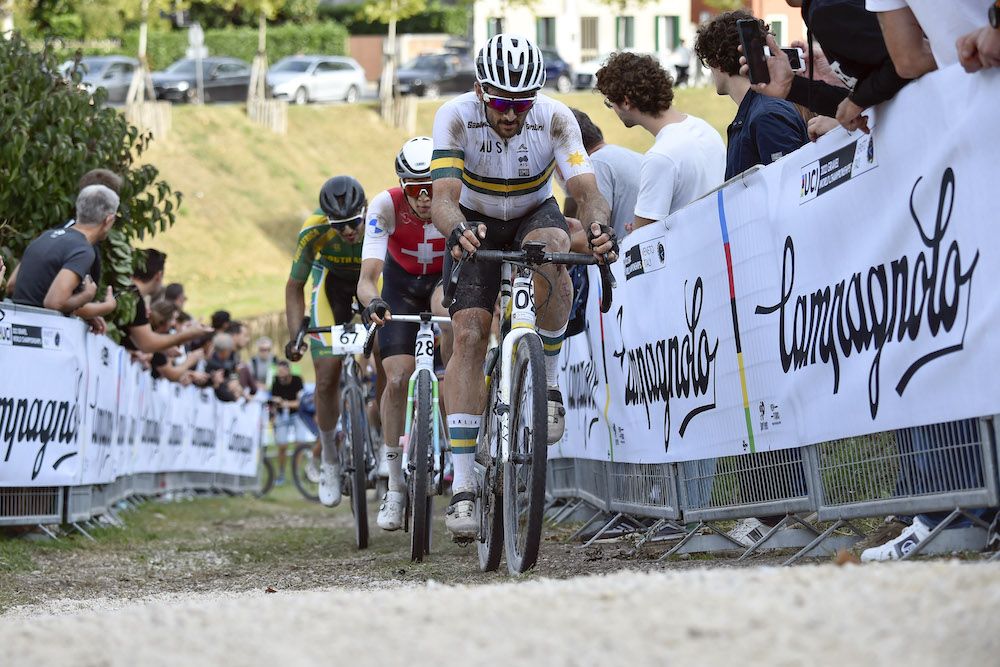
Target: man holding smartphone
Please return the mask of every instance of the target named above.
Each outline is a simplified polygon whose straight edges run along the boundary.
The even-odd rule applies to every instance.
[[[728,128],[728,142],[725,179],[729,179],[758,164],[766,165],[799,148],[808,141],[806,125],[793,104],[785,100],[760,95],[752,90],[750,80],[739,72],[739,52],[740,38],[736,25],[750,25],[757,32],[756,39],[762,45],[769,27],[744,9],[718,15],[698,28],[695,49],[700,60],[710,68],[712,81],[719,95],[728,95],[738,106],[737,114]]]

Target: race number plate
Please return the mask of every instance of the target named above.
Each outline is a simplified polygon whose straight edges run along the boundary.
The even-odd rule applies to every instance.
[[[332,355],[341,356],[363,354],[365,338],[365,329],[360,326],[338,325],[331,328],[327,341],[330,345]]]

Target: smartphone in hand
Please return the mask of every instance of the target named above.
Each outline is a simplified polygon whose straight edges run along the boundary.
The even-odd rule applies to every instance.
[[[781,50],[785,53],[789,61],[791,69],[795,72],[801,72],[805,70],[804,55],[802,49],[798,48],[782,48]]]
[[[765,84],[770,82],[770,77],[765,57],[765,40],[758,21],[751,19],[742,19],[737,21],[737,28],[743,50],[749,69],[749,78],[752,84]]]

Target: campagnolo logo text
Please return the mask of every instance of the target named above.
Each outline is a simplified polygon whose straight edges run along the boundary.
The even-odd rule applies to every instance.
[[[683,438],[689,424],[697,415],[715,408],[715,389],[714,366],[719,344],[719,338],[711,339],[708,332],[699,325],[704,299],[703,281],[700,276],[695,282],[690,300],[684,303],[687,330],[685,334],[634,348],[625,348],[614,353],[622,366],[627,361],[625,396],[626,405],[644,405],[647,418],[647,425],[651,427],[650,404],[662,402],[664,406],[664,448],[668,451],[672,429],[671,399],[677,398],[704,397],[704,401],[691,409],[682,417],[677,433]],[[617,315],[621,321],[622,308]]]
[[[0,436],[6,444],[3,462],[9,462],[15,441],[19,446],[33,444],[37,446],[36,454],[32,470],[31,479],[37,478],[42,468],[49,443],[71,443],[76,441],[80,420],[80,414],[78,400],[66,401],[0,396]],[[77,454],[74,452],[63,456],[53,463],[53,468],[57,468],[62,461]],[[82,382],[82,373],[78,379],[78,384]]]
[[[795,248],[791,236],[785,239],[781,296],[777,305],[756,307],[756,314],[779,314],[779,344],[783,370],[788,373],[816,363],[829,364],[833,369],[833,394],[839,393],[840,355],[846,357],[874,349],[868,380],[870,411],[873,420],[878,413],[880,390],[880,362],[884,347],[891,342],[915,341],[919,336],[937,338],[952,331],[956,324],[961,327],[961,340],[946,340],[940,348],[913,360],[896,384],[896,393],[901,396],[915,373],[931,361],[963,349],[965,332],[968,323],[973,274],[979,259],[978,248],[967,265],[963,260],[958,239],[945,242],[954,203],[956,177],[949,167],[941,179],[936,219],[930,230],[920,221],[912,199],[922,179],[917,179],[910,194],[910,214],[924,248],[915,257],[903,256],[888,263],[872,266],[832,285],[824,286],[810,293],[794,294]]]

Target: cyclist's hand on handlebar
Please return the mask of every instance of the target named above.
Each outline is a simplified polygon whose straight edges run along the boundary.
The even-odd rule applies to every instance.
[[[361,315],[363,323],[367,326],[374,322],[377,326],[383,326],[387,320],[391,320],[391,314],[388,303],[379,297],[376,297],[371,300],[366,308],[362,311]]]
[[[600,260],[607,263],[612,263],[616,261],[618,257],[619,247],[614,229],[609,226],[596,223],[592,223],[587,230],[588,239],[592,253]]]
[[[463,253],[473,253],[481,246],[481,239],[484,239],[486,235],[486,226],[483,224],[468,225],[470,224],[463,222],[453,229],[448,239],[448,247],[454,260],[458,260],[462,258]]]
[[[301,360],[304,354],[308,349],[308,344],[304,342],[297,349],[294,347],[295,343],[294,341],[288,341],[285,346],[285,356],[289,361],[294,362]]]

